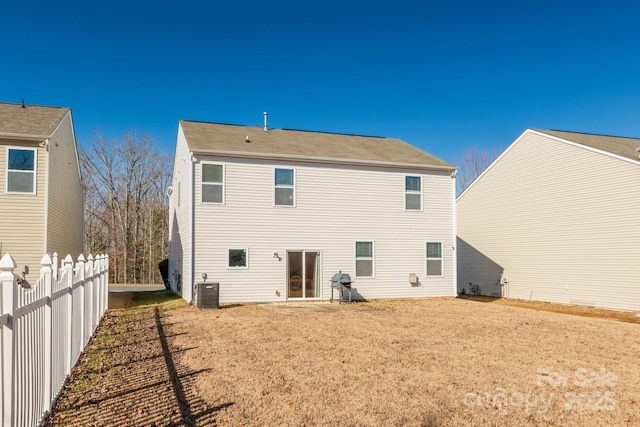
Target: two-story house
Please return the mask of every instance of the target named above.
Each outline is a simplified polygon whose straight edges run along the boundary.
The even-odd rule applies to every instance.
[[[170,200],[170,248],[169,271],[171,286],[190,302],[194,299],[194,285],[204,280],[219,283],[220,302],[235,302],[303,300],[326,300],[330,298],[332,276],[340,271],[351,275],[354,299],[453,296],[456,292],[455,221],[455,166],[398,139],[279,129],[245,126],[187,121],[179,124]]]
[[[70,109],[20,104],[0,103],[0,193],[0,254],[11,253],[20,271],[27,271],[25,278],[32,282],[38,279],[42,254],[57,252],[62,256],[70,254],[75,258],[82,252],[83,240],[84,190],[80,174],[78,156],[71,113]]]

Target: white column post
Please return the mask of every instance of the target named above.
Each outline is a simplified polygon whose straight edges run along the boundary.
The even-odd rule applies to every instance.
[[[73,338],[72,329],[73,309],[73,260],[69,253],[63,260],[62,276],[66,278],[66,283],[64,283],[62,287],[66,288],[68,293],[67,298],[68,303],[67,308],[68,312],[66,328],[67,330],[68,342],[65,348],[65,375],[67,375],[71,372],[73,356],[72,358]]]
[[[42,267],[40,271],[40,277],[43,281],[44,290],[46,299],[46,303],[44,306],[44,373],[43,405],[45,411],[50,412],[52,396],[51,390],[52,386],[52,324],[53,320],[52,315],[52,283],[53,279],[52,268],[52,260],[49,254],[45,254],[41,260]]]
[[[2,340],[1,344],[2,358],[0,377],[0,395],[2,396],[0,404],[0,412],[2,415],[2,426],[9,427],[13,426],[14,392],[14,368],[15,364],[14,351],[13,317],[16,304],[16,298],[15,285],[16,277],[12,272],[16,268],[16,264],[11,255],[7,253],[0,260],[0,285],[1,307],[0,316],[7,316],[1,327],[2,329]]]
[[[79,288],[80,292],[79,304],[80,304],[79,316],[80,338],[80,349],[84,348],[85,343],[85,317],[84,313],[85,303],[85,276],[86,272],[85,267],[85,260],[84,255],[80,254],[77,260],[76,267],[78,280],[80,284]]]

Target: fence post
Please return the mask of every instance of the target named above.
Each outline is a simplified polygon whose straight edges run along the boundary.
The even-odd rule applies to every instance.
[[[13,425],[14,389],[14,362],[13,317],[16,303],[15,284],[15,278],[13,271],[16,267],[15,262],[10,254],[6,253],[0,260],[0,282],[1,310],[0,315],[7,315],[6,323],[2,324],[1,341],[1,357],[0,390],[2,397],[1,407],[2,421],[2,426],[9,427]]]
[[[104,261],[103,272],[102,272],[104,280],[104,290],[103,290],[105,298],[105,312],[108,308],[108,297],[109,275],[109,257],[108,253],[104,255]]]
[[[72,324],[73,310],[73,260],[69,253],[63,260],[62,276],[67,278],[64,287],[66,287],[69,294],[67,297],[68,302],[67,306],[68,312],[66,328],[67,329],[68,343],[66,346],[65,357],[65,376],[71,372],[73,360],[72,352],[73,344]]]
[[[85,286],[84,288],[85,280],[85,259],[83,255],[84,254],[80,254],[77,260],[76,266],[78,279],[79,283],[80,294],[79,303],[80,305],[78,326],[80,327],[80,331],[79,335],[80,339],[80,348],[82,349],[85,344],[84,334],[85,326],[85,316],[84,312],[85,306]],[[74,354],[74,359],[76,356]]]
[[[99,255],[99,266],[98,277],[100,301],[99,314],[98,318],[100,319],[104,314],[106,301],[104,293],[104,288],[105,284],[104,279],[104,274],[103,274],[105,262],[104,254]]]
[[[51,399],[52,395],[51,391],[52,385],[52,324],[53,320],[52,313],[52,282],[53,278],[52,269],[52,260],[49,254],[45,254],[41,260],[42,267],[40,271],[40,277],[43,281],[44,290],[46,299],[46,303],[44,307],[44,372],[43,407],[46,413],[50,412],[51,406]]]
[[[87,297],[89,298],[88,307],[89,312],[88,317],[89,326],[90,330],[87,337],[87,343],[95,329],[94,312],[95,299],[94,272],[94,258],[92,254],[89,254],[87,261],[87,273],[86,282],[89,286],[88,288]]]
[[[52,268],[53,278],[56,282],[59,278],[59,270],[58,265],[59,267],[58,261],[59,261],[57,252],[54,252],[52,256]]]

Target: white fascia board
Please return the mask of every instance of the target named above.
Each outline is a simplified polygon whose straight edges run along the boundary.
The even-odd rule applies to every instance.
[[[50,138],[50,135],[40,135],[26,134],[16,133],[0,132],[0,138],[12,139],[17,140],[26,141],[41,142],[46,139]]]
[[[269,153],[255,153],[228,151],[205,149],[196,149],[192,152],[197,155],[203,155],[221,157],[244,159],[272,160],[281,161],[293,161],[313,163],[339,165],[358,166],[368,166],[390,168],[421,170],[434,170],[447,171],[451,172],[458,169],[454,166],[430,165],[379,161],[352,159],[344,159],[325,157],[318,157],[295,155],[289,155]]]

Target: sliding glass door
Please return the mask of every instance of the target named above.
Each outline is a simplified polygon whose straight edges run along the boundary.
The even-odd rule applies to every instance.
[[[320,298],[321,294],[320,265],[319,261],[320,257],[320,253],[316,251],[287,251],[287,280],[288,298]]]

